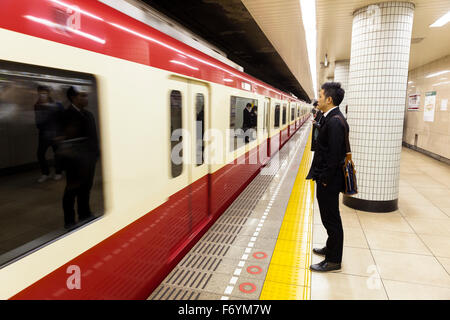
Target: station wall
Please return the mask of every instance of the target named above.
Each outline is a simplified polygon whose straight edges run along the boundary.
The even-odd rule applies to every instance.
[[[411,146],[419,148],[436,156],[443,157],[445,161],[450,159],[450,54],[444,57],[410,71],[408,78],[408,86],[405,107],[405,115],[403,135],[403,142]]]

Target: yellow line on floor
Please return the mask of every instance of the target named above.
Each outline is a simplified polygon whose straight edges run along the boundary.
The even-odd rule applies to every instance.
[[[260,297],[261,300],[310,300],[310,281],[311,273],[309,269],[311,258],[312,231],[314,196],[314,182],[305,179],[310,167],[312,159],[311,144],[311,133],[307,144],[303,153],[302,159],[290,197],[266,277]]]

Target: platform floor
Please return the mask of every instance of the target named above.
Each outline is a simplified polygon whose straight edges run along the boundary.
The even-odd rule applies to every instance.
[[[450,299],[450,166],[406,148],[402,149],[399,206],[399,210],[391,213],[376,213],[362,212],[340,205],[344,229],[344,251],[341,271],[326,273],[317,273],[309,271],[309,264],[321,261],[322,257],[311,254],[312,247],[322,247],[326,240],[326,232],[322,225],[316,199],[314,183],[304,179],[310,166],[312,155],[309,144],[311,128],[309,122],[280,150],[278,159],[272,159],[266,169],[257,176],[203,237],[154,291],[149,300],[196,300],[209,299],[236,300],[259,299],[263,300],[340,299]]]
[[[407,148],[403,148],[401,156],[399,202],[399,210],[391,213],[372,213],[359,211],[348,208],[341,203],[340,208],[344,229],[344,249],[341,272],[322,274],[312,272],[311,285],[311,299],[450,299],[450,166],[427,156]],[[313,247],[322,247],[326,240],[326,232],[321,223],[319,212],[317,206],[314,211]],[[313,256],[313,263],[321,261],[321,257]]]

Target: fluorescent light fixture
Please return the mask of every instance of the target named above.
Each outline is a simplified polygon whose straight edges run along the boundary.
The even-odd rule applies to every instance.
[[[450,70],[444,70],[442,71],[441,71],[427,75],[426,78],[430,78],[444,74],[449,73],[450,71]]]
[[[432,24],[428,27],[441,27],[450,22],[450,11],[448,12],[437,20]]]
[[[177,64],[182,65],[189,68],[193,70],[199,70],[199,68],[191,66],[185,63],[178,61],[174,60],[170,60],[171,63],[173,63]]]
[[[441,85],[450,84],[450,81],[444,81],[446,82],[441,82],[431,85],[433,86],[437,86]]]
[[[36,17],[29,15],[24,16],[24,17],[30,20],[47,26],[53,28],[61,28],[89,39],[99,43],[104,44],[106,43],[106,40],[100,38],[95,36],[88,33],[83,32],[79,30],[77,30],[67,26],[60,25],[46,19]]]
[[[226,82],[233,82],[234,80],[226,78],[223,80]]]
[[[302,15],[302,19],[305,33],[310,69],[313,84],[314,98],[317,99],[317,71],[316,60],[317,40],[316,17],[316,0],[300,0],[301,9]]]
[[[414,82],[412,81],[408,81],[408,84],[412,84]]]

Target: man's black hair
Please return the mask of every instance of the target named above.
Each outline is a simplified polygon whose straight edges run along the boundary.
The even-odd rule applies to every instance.
[[[247,107],[251,107],[252,106],[251,103],[247,103],[246,106]]]
[[[71,100],[79,94],[79,93],[72,85],[67,91],[67,97],[71,103],[74,100]]]
[[[325,82],[320,88],[324,90],[325,98],[331,97],[333,101],[334,106],[339,106],[342,101],[344,97],[345,93],[344,89],[341,88],[341,83],[337,82]]]

